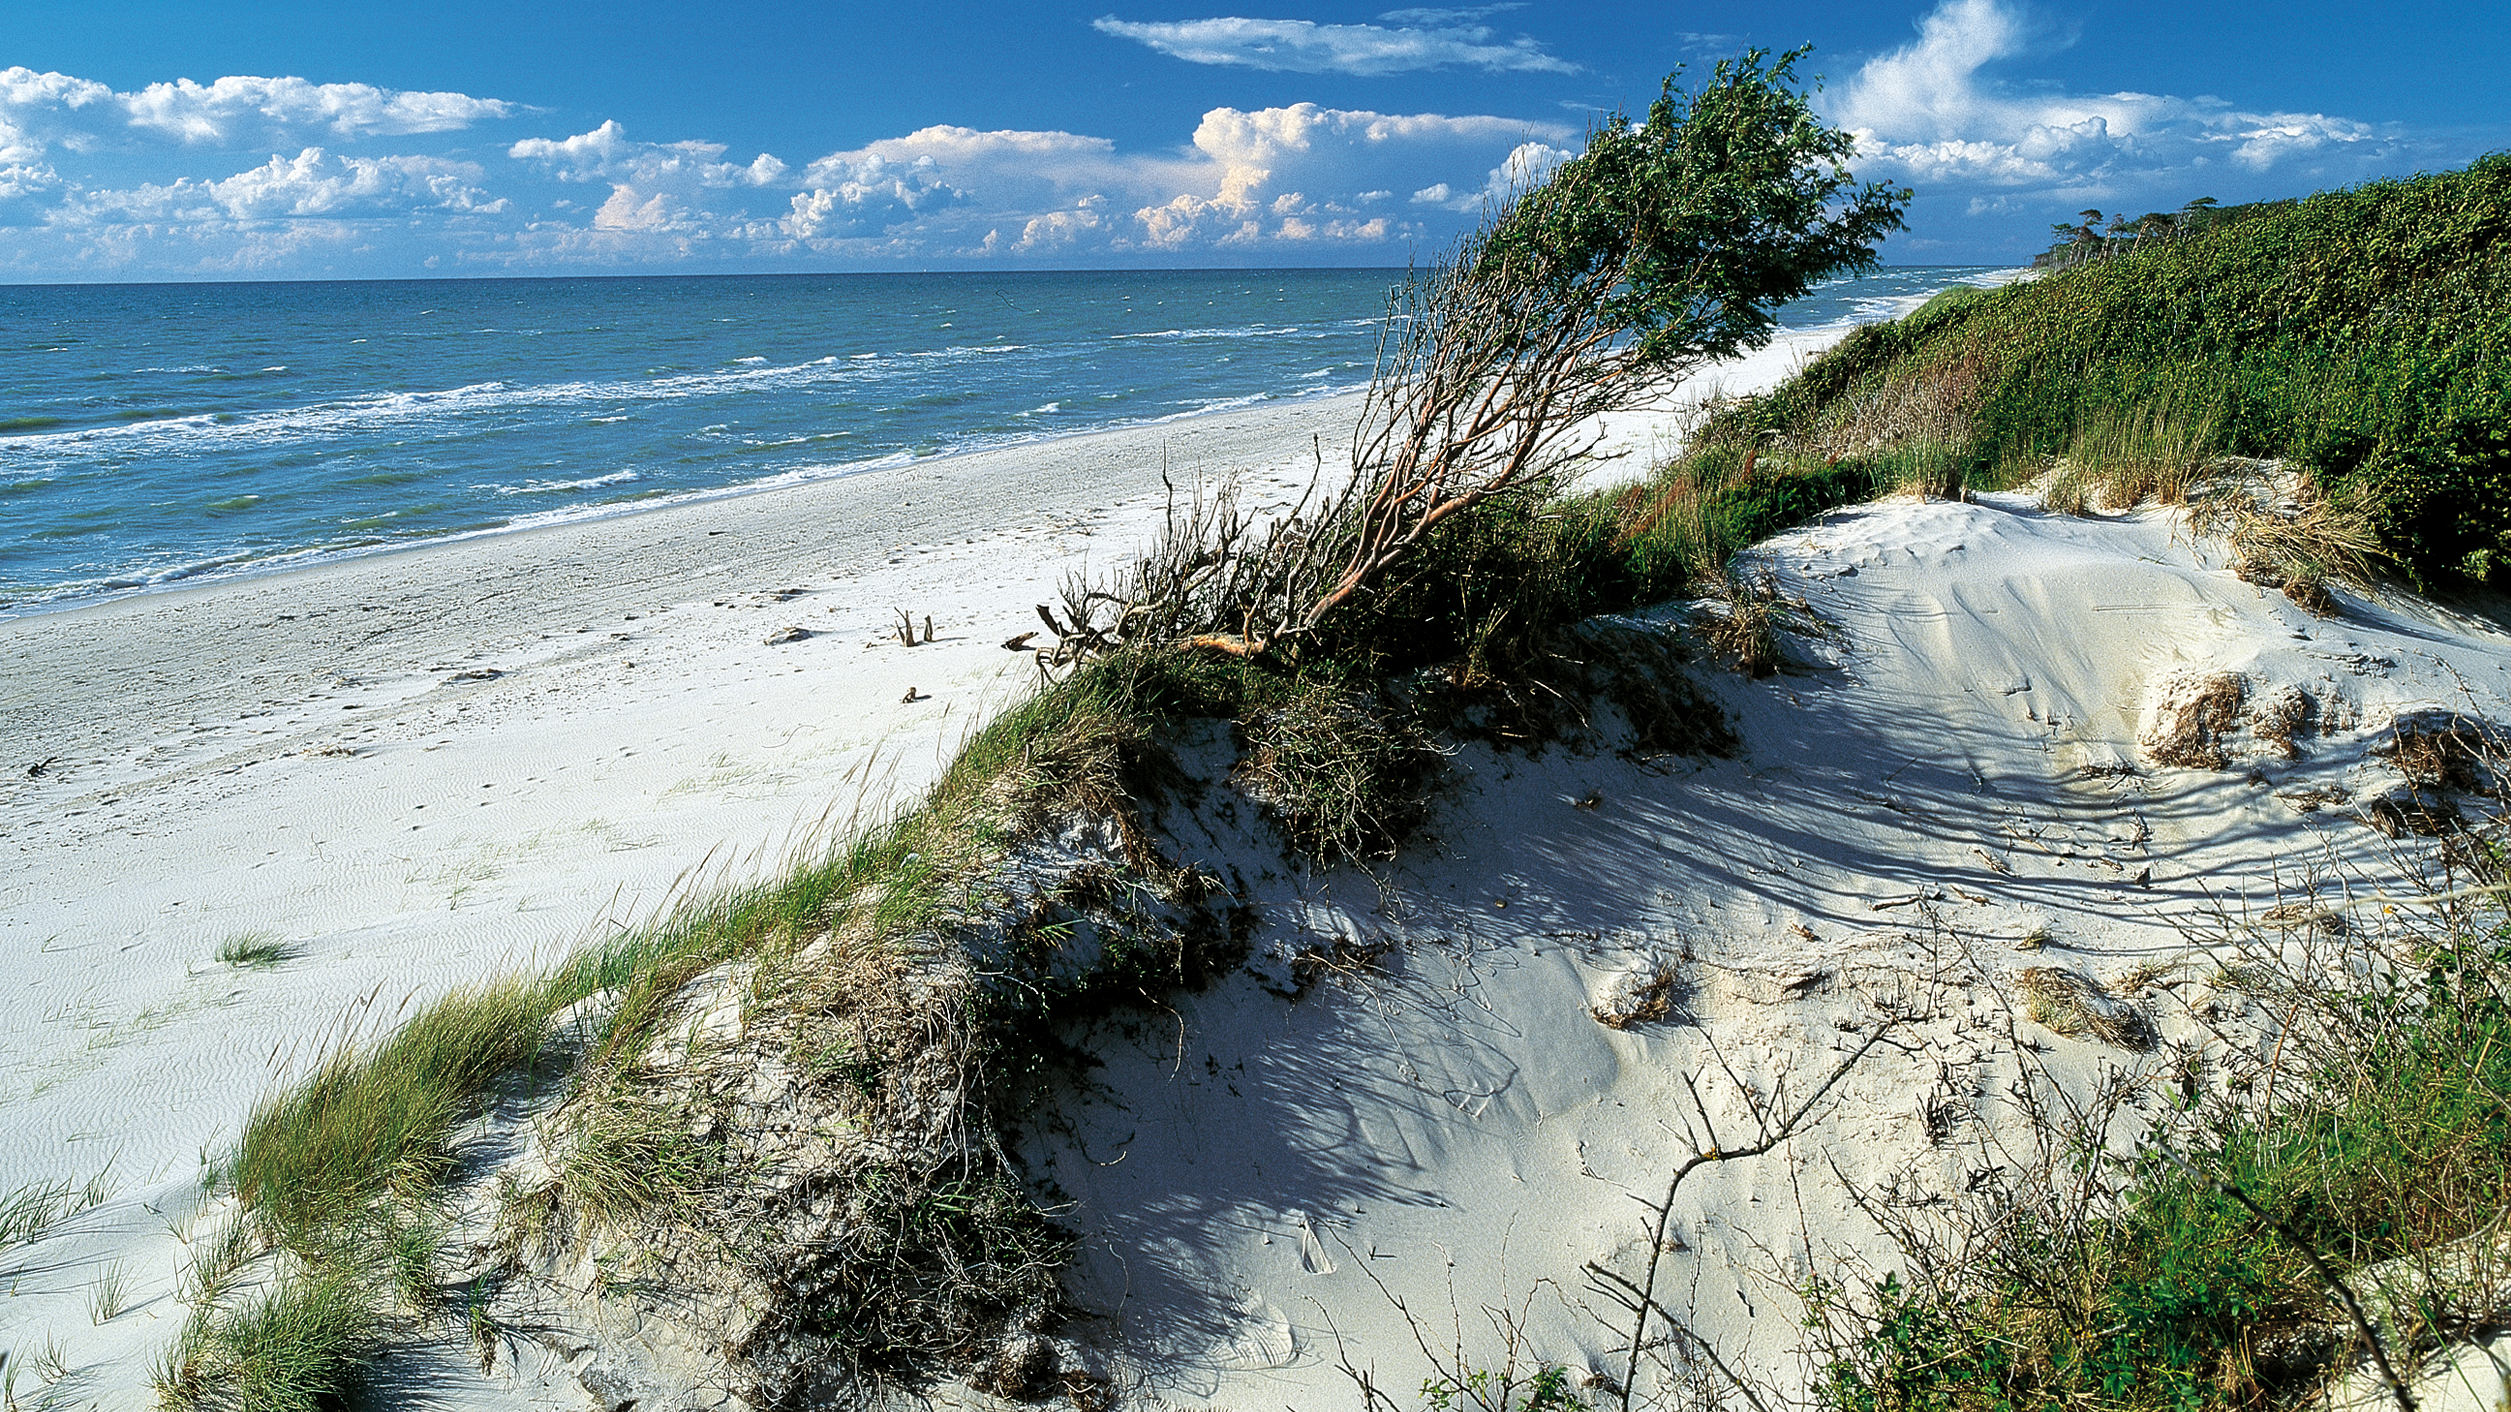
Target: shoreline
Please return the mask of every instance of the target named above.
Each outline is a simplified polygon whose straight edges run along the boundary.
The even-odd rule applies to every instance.
[[[1163,412],[1081,429],[999,434],[934,452],[894,450],[851,461],[804,468],[769,469],[738,483],[670,490],[645,499],[559,505],[499,518],[492,514],[469,527],[447,528],[414,538],[355,544],[309,544],[277,549],[236,544],[202,548],[179,563],[94,571],[92,577],[20,586],[14,598],[0,599],[0,623],[84,608],[206,584],[228,583],[472,541],[678,509],[688,505],[828,482],[871,477],[884,479],[915,467],[1043,447],[1071,439],[1142,434],[1218,417],[1322,405],[1361,395],[1365,386],[1336,391],[1286,384],[1272,390],[1226,398],[1189,410]],[[1866,299],[1856,310],[1810,326],[1777,328],[1773,342],[1834,341],[1862,322],[1904,313],[1924,295]],[[2029,270],[1994,270],[1984,276],[1997,284],[2029,275]],[[1977,283],[1982,276],[1974,269],[1961,283]],[[621,470],[593,481],[632,474]]]
[[[502,524],[452,531],[414,539],[329,548],[298,548],[239,565],[209,561],[168,570],[144,583],[107,587],[90,593],[0,603],[0,624],[60,613],[85,611],[132,599],[295,574],[378,558],[439,550],[449,546],[674,511],[698,505],[925,468],[970,458],[1014,455],[1070,441],[1139,435],[1202,421],[1270,410],[1285,413],[1360,398],[1362,389],[1266,395],[1226,405],[918,455],[901,452],[813,471],[782,471],[755,481],[669,493],[650,498],[535,512]]]
[[[0,622],[0,833],[0,941],[17,960],[0,1015],[14,1058],[0,1076],[14,1119],[0,1135],[0,1166],[20,1180],[91,1177],[114,1155],[119,1180],[163,1181],[222,1143],[296,1050],[461,983],[546,962],[583,937],[656,913],[687,892],[760,874],[817,827],[913,794],[963,731],[1030,681],[1028,657],[1000,650],[1065,573],[1125,552],[1158,522],[1162,450],[1179,476],[1245,466],[1252,486],[1306,476],[1312,437],[1340,430],[1352,404],[1321,402],[933,461],[883,479],[849,478],[148,594]],[[275,968],[238,971],[215,958],[236,937],[265,938],[292,953]],[[934,618],[937,640],[907,651],[889,638],[896,609]],[[808,638],[769,646],[786,626]]]
[[[1346,394],[929,460],[881,477],[847,477],[148,592],[0,622],[0,835],[0,942],[15,958],[0,1015],[15,1060],[0,1070],[0,1099],[17,1110],[0,1139],[0,1167],[23,1179],[87,1179],[113,1160],[119,1181],[176,1179],[233,1133],[252,1097],[314,1057],[311,1045],[386,1026],[400,1009],[468,981],[546,963],[586,938],[653,916],[690,893],[759,878],[817,834],[911,798],[945,766],[957,740],[1034,681],[1029,656],[1002,651],[1064,576],[1131,554],[1163,518],[1162,460],[1176,483],[1238,470],[1251,508],[1286,507],[1310,481],[1321,439],[1347,437],[1360,397]],[[1701,398],[1774,384],[1834,335],[1781,337],[1749,357],[1704,369],[1660,403],[1600,418],[1602,485],[1671,446]],[[239,937],[276,943],[289,958],[268,970],[236,970],[215,957]],[[894,640],[898,612],[933,620],[936,640],[907,649]]]
[[[0,897],[0,1105],[0,1168],[13,1184],[92,1184],[103,1202],[62,1233],[52,1274],[0,1324],[10,1341],[71,1333],[100,1390],[137,1389],[182,1318],[176,1287],[206,1165],[224,1160],[253,1105],[325,1059],[458,988],[531,972],[688,899],[779,876],[790,861],[919,796],[975,727],[1033,686],[1031,657],[1006,650],[1065,576],[1135,554],[1164,518],[1163,461],[1177,483],[1236,471],[1251,511],[1285,511],[1310,481],[1320,439],[1348,435],[1357,397],[1272,406],[925,462],[885,477],[850,477],[155,592],[0,622]],[[1659,404],[1601,418],[1599,483],[1670,447],[1701,397],[1773,384],[1824,341],[1795,337],[1702,373]],[[133,1271],[132,1312],[91,1331],[81,1302],[99,1271]],[[910,649],[894,636],[900,611],[935,632]]]

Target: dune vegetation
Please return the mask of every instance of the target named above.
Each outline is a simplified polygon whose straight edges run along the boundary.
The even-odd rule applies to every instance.
[[[2255,210],[2180,239],[2138,242],[2040,279],[1993,290],[1949,290],[1909,317],[1859,330],[1775,394],[1736,408],[1715,433],[1730,445],[1770,444],[1824,460],[1897,447],[1938,459],[1946,488],[2010,486],[2062,461],[2106,470],[2094,497],[2109,505],[2186,498],[2188,480],[2217,457],[2278,458],[2306,469],[2319,496],[2360,506],[2377,532],[2381,550],[2409,581],[2432,589],[2496,578],[2511,561],[2511,157],[2495,154],[2460,170],[2328,192]]]
[[[2084,506],[2221,499],[2223,457],[2285,458],[2339,515],[2282,560],[2295,576],[2359,576],[2378,558],[2421,584],[2489,579],[2511,553],[2511,390],[2501,352],[2511,332],[2511,160],[2346,191],[1999,290],[1952,290],[1902,321],[1862,329],[1771,395],[1723,407],[1685,454],[1612,491],[1573,492],[1581,451],[1557,417],[1603,409],[1767,336],[1768,310],[1831,272],[1865,265],[1907,195],[1848,181],[1845,137],[1810,120],[1788,60],[1751,58],[1619,125],[1414,285],[1348,485],[1284,523],[1252,525],[1221,495],[1187,509],[1142,567],[1067,593],[1041,690],[976,733],[920,806],[859,828],[768,885],[701,900],[543,976],[451,995],[378,1044],[349,1050],[261,1105],[215,1180],[239,1200],[239,1222],[195,1276],[192,1318],[157,1379],[168,1406],[324,1406],[394,1339],[463,1337],[488,1349],[484,1288],[523,1263],[457,1280],[443,1267],[444,1203],[474,1172],[464,1147],[505,1099],[543,1115],[555,1180],[502,1195],[515,1246],[693,1241],[730,1266],[762,1271],[791,1252],[756,1234],[777,1212],[756,1161],[684,1081],[705,1006],[730,993],[752,1038],[834,1115],[895,1149],[832,1166],[846,1236],[776,1343],[872,1378],[1019,1381],[988,1362],[1006,1332],[1051,1296],[1060,1239],[992,1137],[1050,1087],[1070,1019],[1202,983],[1229,953],[1225,898],[1164,856],[1152,829],[1170,742],[1200,722],[1235,729],[1243,781],[1293,851],[1332,866],[1396,851],[1430,806],[1438,740],[1468,735],[1523,747],[1576,734],[1606,699],[1653,753],[1731,750],[1731,727],[1674,666],[1704,653],[1756,675],[1776,669],[1789,603],[1732,567],[1744,547],[1832,507],[1902,490],[1948,495],[2074,473]],[[1830,1351],[1823,1398],[1842,1409],[2259,1406],[2346,1362],[2345,1275],[2490,1229],[2511,1164],[2511,1047],[2499,833],[2467,856],[2480,888],[2413,954],[2389,958],[2341,994],[2293,985],[2311,1020],[2280,1087],[2186,1105],[2123,1172],[2086,1145],[2076,1186],[1981,1214],[1959,1234],[1907,1228],[1908,1270],[1873,1290],[1819,1282],[1807,1293]],[[1122,880],[1067,881],[1006,914],[1005,859],[1075,816],[1108,821],[1131,865]],[[2455,1287],[2383,1326],[2402,1345],[2511,1313]],[[1796,239],[1745,250],[1755,213],[1698,217],[1705,189],[1769,193]],[[1680,598],[1705,600],[1691,634],[1596,619]],[[949,1095],[946,1142],[881,1107]],[[1600,346],[1631,355],[1625,382],[1589,383]]]

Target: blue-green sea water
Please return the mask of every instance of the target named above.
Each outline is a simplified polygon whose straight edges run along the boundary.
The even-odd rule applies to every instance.
[[[1395,270],[1060,272],[0,287],[0,614],[456,535],[488,533],[801,479],[879,473],[915,458],[1364,387]],[[1992,272],[1958,267],[1902,268],[1831,284],[1781,314],[1791,329],[1883,316],[1917,295]]]

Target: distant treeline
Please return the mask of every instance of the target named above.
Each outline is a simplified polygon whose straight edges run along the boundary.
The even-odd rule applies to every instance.
[[[2055,269],[2131,251],[2145,244],[2185,239],[2297,205],[2292,198],[2222,207],[2213,197],[2198,197],[2171,213],[2155,211],[2132,217],[2123,212],[2107,214],[2097,209],[2082,210],[2076,223],[2059,222],[2050,227],[2057,242],[2033,258],[2034,268]]]
[[[1710,434],[1729,443],[1841,456],[1924,444],[1958,484],[2011,485],[2134,431],[2150,454],[2284,458],[2307,470],[2316,488],[2364,502],[2396,564],[2420,584],[2461,578],[2511,582],[2511,153],[2496,153],[2464,169],[2243,207],[2209,208],[2165,234],[2099,239],[2107,253],[2001,289],[1949,291],[1904,320],[1861,328],[1782,387],[1721,416]]]

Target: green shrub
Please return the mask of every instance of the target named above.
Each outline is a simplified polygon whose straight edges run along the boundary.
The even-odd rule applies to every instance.
[[[1972,483],[2004,484],[2113,431],[2162,417],[2197,435],[2193,453],[2296,458],[2330,488],[2365,492],[2388,548],[2418,581],[2489,576],[2511,555],[2511,232],[2511,154],[2493,154],[2459,171],[2326,192],[2179,240],[2151,242],[2006,289],[1935,299],[1906,320],[1859,330],[1778,390],[1718,418],[1712,437],[1743,445],[1775,430],[1805,451],[1855,452],[1937,431],[1919,413],[1942,406],[1958,419]]]
[[[257,1105],[249,1118],[231,1171],[236,1192],[284,1245],[316,1260],[338,1256],[341,1234],[364,1228],[367,1208],[386,1193],[414,1199],[432,1188],[453,1163],[449,1142],[453,1126],[476,1111],[490,1087],[526,1063],[542,1044],[551,1008],[546,988],[538,982],[514,981],[453,994],[426,1009],[368,1052],[342,1051],[299,1086]]]
[[[2465,931],[2350,990],[2300,987],[2284,999],[2301,1023],[2280,1044],[2288,1060],[2272,1104],[2208,1100],[2150,1134],[2115,1178],[2096,1136],[2085,1132],[2060,1179],[1981,1192],[1954,1225],[1991,1235],[1967,1244],[1958,1269],[1922,1241],[1904,1245],[1916,1278],[1887,1277],[1854,1314],[1828,1290],[1816,1290],[1817,1320],[1854,1325],[1829,1362],[1822,1400],[1847,1412],[1963,1412],[2084,1405],[2193,1411],[2289,1401],[2347,1354],[2346,1315],[2309,1257],[2316,1253],[2368,1301],[2377,1293],[2359,1273],[2384,1261],[2436,1252],[2498,1224],[2511,1180],[2511,927]],[[2481,1278],[2460,1286],[2436,1279],[2383,1330],[2396,1349],[2428,1344],[2435,1333],[2499,1326],[2505,1296]]]

